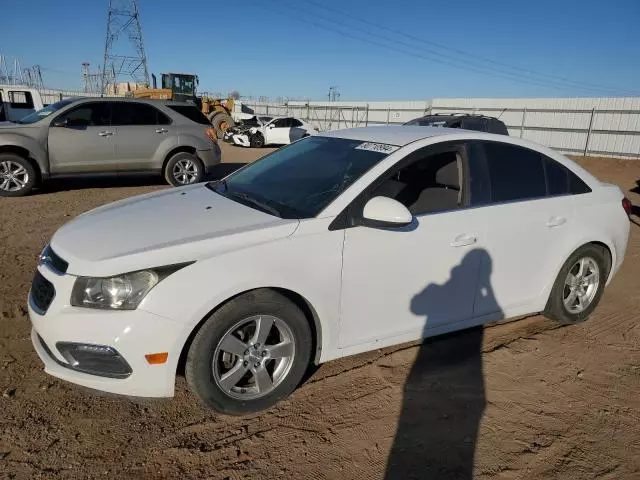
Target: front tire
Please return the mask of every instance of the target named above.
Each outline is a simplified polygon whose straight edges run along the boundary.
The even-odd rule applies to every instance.
[[[188,152],[179,152],[172,156],[167,163],[164,174],[166,181],[171,185],[176,187],[189,185],[201,182],[204,177],[204,166],[200,159],[195,155]]]
[[[239,296],[225,304],[208,318],[196,335],[189,349],[185,369],[186,378],[190,388],[207,407],[226,414],[239,415],[267,409],[293,392],[300,382],[309,364],[311,354],[312,338],[309,324],[303,312],[285,297],[269,289],[259,289]]]
[[[264,137],[260,132],[256,132],[256,133],[251,135],[250,138],[250,146],[253,148],[261,148],[265,145],[265,141]]]
[[[587,319],[597,306],[602,296],[610,268],[610,257],[608,251],[602,247],[594,244],[589,244],[580,248],[572,254],[562,267],[554,283],[551,293],[543,314],[561,324],[573,324],[582,322]]]
[[[37,174],[32,164],[25,158],[13,153],[2,153],[0,156],[0,196],[9,197],[16,197],[28,195],[33,189],[36,184]]]

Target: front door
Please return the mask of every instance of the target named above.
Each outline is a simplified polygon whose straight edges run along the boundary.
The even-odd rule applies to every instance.
[[[87,102],[72,108],[53,119],[50,124],[48,142],[51,173],[57,174],[117,172],[117,162],[115,157],[114,138],[114,132],[110,125],[110,104],[106,102]]]
[[[113,102],[112,107],[112,124],[115,136],[115,153],[118,160],[118,170],[123,172],[160,170],[162,166],[161,160],[154,164],[155,153],[162,142],[170,136],[176,137],[176,128],[167,116],[156,108],[148,104],[135,102]]]
[[[278,118],[268,125],[265,129],[265,144],[290,144],[289,134],[290,135],[290,118]]]
[[[455,329],[455,324],[472,318],[476,288],[480,265],[484,259],[482,223],[477,220],[472,210],[464,209],[466,199],[463,174],[465,161],[464,148],[445,146],[427,147],[412,154],[409,164],[389,173],[387,178],[366,195],[370,197],[382,195],[396,199],[407,206],[414,216],[413,225],[400,228],[374,228],[359,226],[346,229],[343,256],[342,303],[340,348],[396,337],[402,341],[420,338],[429,334],[429,330],[440,327]]]

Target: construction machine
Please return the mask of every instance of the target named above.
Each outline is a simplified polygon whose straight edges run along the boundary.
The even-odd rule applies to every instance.
[[[234,107],[234,100],[231,96],[225,100],[208,96],[198,96],[196,92],[199,80],[197,75],[180,73],[161,73],[161,88],[157,88],[156,76],[152,75],[153,88],[140,88],[130,92],[132,97],[139,98],[172,100],[184,102],[193,102],[208,118],[216,132],[218,138],[222,138],[225,132],[234,125],[231,113]]]

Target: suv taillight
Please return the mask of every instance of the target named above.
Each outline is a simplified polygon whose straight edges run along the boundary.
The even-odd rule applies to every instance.
[[[625,211],[629,217],[631,215],[633,210],[633,206],[631,202],[628,198],[624,197],[622,201],[622,206]]]

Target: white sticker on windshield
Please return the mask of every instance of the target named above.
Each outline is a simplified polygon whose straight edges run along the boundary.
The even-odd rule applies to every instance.
[[[390,154],[395,151],[399,149],[400,147],[393,145],[380,143],[370,142],[365,142],[354,148],[354,149],[372,151],[382,153]]]

